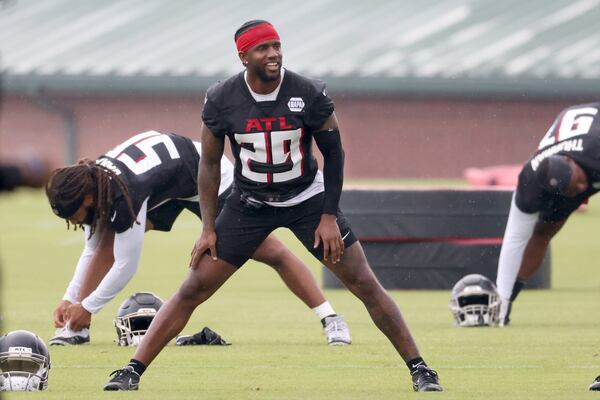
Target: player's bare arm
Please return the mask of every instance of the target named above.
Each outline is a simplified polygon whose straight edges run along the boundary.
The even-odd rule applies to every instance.
[[[200,208],[203,221],[203,228],[201,234],[192,251],[192,255],[190,264],[190,268],[195,269],[204,253],[208,250],[213,259],[217,259],[216,246],[215,220],[216,218],[218,193],[221,175],[221,159],[224,149],[224,139],[216,137],[204,123],[201,129],[202,155],[199,165],[198,176],[198,188]]]
[[[338,122],[335,113],[332,114],[314,136],[316,143],[324,157],[325,195],[325,200],[323,212],[320,223],[315,233],[315,239],[314,248],[318,247],[323,242],[324,260],[334,262],[338,262],[343,254],[344,246],[338,226],[336,222],[336,215],[343,182],[343,163],[344,155],[339,134]]]
[[[555,222],[548,222],[540,221],[536,223],[532,236],[529,240],[524,252],[523,259],[519,271],[518,278],[528,280],[540,266],[546,253],[549,244],[551,240],[562,227],[565,224],[566,220]]]

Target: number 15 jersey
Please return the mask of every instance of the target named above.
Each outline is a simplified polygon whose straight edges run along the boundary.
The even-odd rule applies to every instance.
[[[155,131],[147,131],[132,137],[97,159],[96,163],[114,172],[127,188],[132,201],[133,210],[137,215],[146,199],[148,212],[172,200],[184,200],[193,202],[198,200],[197,180],[198,164],[201,157],[201,145],[186,137],[171,133],[167,134]],[[117,184],[112,184],[113,205],[109,215],[111,227],[119,234],[132,227],[135,221],[129,212],[124,196]],[[221,165],[221,178],[219,194],[223,193],[232,183],[232,165],[224,156]]]
[[[291,199],[310,186],[314,179],[318,169],[317,162],[312,153],[312,137],[331,115],[334,110],[333,102],[327,95],[324,82],[304,77],[286,69],[277,98],[273,101],[257,102],[248,89],[243,72],[224,81],[217,83],[208,89],[202,115],[203,121],[216,137],[228,137],[235,157],[235,170],[234,177],[236,185],[240,190],[255,199],[264,202],[282,202]]]

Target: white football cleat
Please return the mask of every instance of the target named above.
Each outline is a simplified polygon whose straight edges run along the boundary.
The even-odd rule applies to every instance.
[[[82,330],[78,331],[71,330],[68,326],[56,329],[55,336],[47,342],[52,346],[57,345],[61,346],[78,345],[86,344],[90,342],[90,336],[88,328],[83,328]]]
[[[324,328],[324,332],[327,338],[327,343],[332,346],[346,345],[350,345],[352,342],[347,324],[342,316],[338,315],[335,316],[325,317],[324,321],[325,325]]]

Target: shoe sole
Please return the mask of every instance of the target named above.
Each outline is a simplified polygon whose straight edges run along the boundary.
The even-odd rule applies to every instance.
[[[417,392],[441,392],[444,390],[443,389],[440,385],[434,384],[429,384],[421,389],[420,391],[418,387],[413,386],[414,391]]]
[[[59,339],[52,339],[47,343],[51,346],[77,346],[86,345],[90,343],[91,342],[87,341],[82,343],[71,343],[67,341]]]
[[[351,344],[353,342],[339,341],[333,341],[328,343],[329,346],[347,346]]]
[[[138,390],[139,386],[139,385],[132,386],[128,389],[122,389],[117,385],[112,385],[108,384],[106,385],[105,385],[103,390],[106,391],[129,391]]]

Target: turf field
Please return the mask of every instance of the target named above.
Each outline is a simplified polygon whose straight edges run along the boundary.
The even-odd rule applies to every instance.
[[[139,272],[122,294],[93,319],[92,344],[76,348],[50,348],[52,364],[48,391],[41,395],[11,394],[7,399],[88,399],[127,398],[150,399],[392,399],[434,397],[448,399],[600,399],[600,393],[587,392],[587,386],[600,371],[600,280],[598,234],[600,223],[600,200],[592,201],[587,212],[576,214],[555,240],[553,250],[553,290],[525,290],[513,313],[513,326],[505,329],[459,329],[454,327],[448,307],[449,291],[393,291],[392,295],[400,305],[426,360],[439,372],[445,393],[431,395],[413,393],[406,367],[383,336],[374,326],[362,305],[345,290],[327,290],[326,296],[349,323],[354,342],[350,347],[328,348],[315,315],[289,292],[273,271],[260,264],[248,264],[211,299],[197,310],[183,333],[195,333],[206,325],[234,344],[228,347],[168,347],[144,375],[139,392],[110,394],[101,390],[111,371],[125,364],[133,353],[132,348],[120,348],[113,342],[116,336],[112,321],[121,301],[135,291],[151,290],[166,300],[186,274],[189,254],[200,227],[191,213],[181,217],[171,234],[153,232],[147,235]],[[82,246],[82,232],[66,231],[66,224],[52,214],[41,191],[23,190],[0,198],[0,248],[2,263],[3,330],[29,329],[47,340],[53,335],[52,313],[67,284]],[[320,266],[284,231],[280,235],[308,264],[320,279]]]

